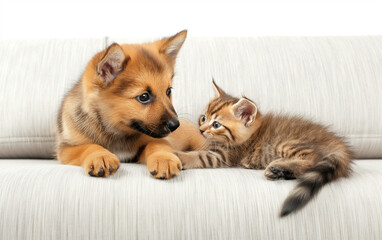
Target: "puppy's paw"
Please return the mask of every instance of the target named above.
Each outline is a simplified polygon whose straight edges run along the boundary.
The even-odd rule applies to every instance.
[[[87,156],[83,164],[84,169],[86,173],[90,176],[97,177],[106,177],[113,174],[117,171],[120,166],[120,162],[117,156],[110,152],[106,150],[102,151],[97,151],[92,153]]]
[[[182,164],[180,160],[175,154],[168,152],[156,152],[152,154],[147,158],[147,168],[148,170],[155,178],[160,179],[170,179],[171,177],[179,175],[182,168]]]

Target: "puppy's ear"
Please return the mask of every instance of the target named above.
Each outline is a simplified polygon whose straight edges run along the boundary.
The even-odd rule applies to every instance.
[[[218,86],[214,80],[214,78],[212,78],[212,82],[215,90],[216,95],[215,93],[216,97],[219,97],[223,95],[228,95],[223,91],[225,90],[223,90]]]
[[[103,84],[107,85],[117,77],[124,69],[130,57],[126,57],[121,47],[121,46],[116,43],[113,43],[112,45],[108,47],[104,55],[100,61],[98,62],[97,69],[97,73],[100,78],[101,79]]]
[[[242,120],[243,124],[247,127],[249,127],[254,121],[256,117],[257,113],[257,107],[255,103],[248,99],[244,97],[237,102],[237,103],[232,106],[232,110],[234,114],[235,117]]]
[[[184,42],[187,36],[187,30],[183,30],[173,36],[159,40],[158,42],[159,46],[159,53],[163,54],[174,64],[178,53]]]

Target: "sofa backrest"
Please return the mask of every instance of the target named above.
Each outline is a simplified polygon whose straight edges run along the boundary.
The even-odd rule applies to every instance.
[[[296,114],[326,125],[346,138],[353,148],[358,158],[382,158],[382,36],[377,36],[363,37],[270,37],[248,38],[188,38],[178,57],[174,81],[173,100],[179,116],[195,122],[208,102],[214,95],[211,83],[212,76],[225,91],[237,96],[245,95],[255,101],[262,112],[268,112]],[[136,42],[136,39],[120,38],[111,38],[84,40],[0,40],[0,158],[52,158],[54,151],[54,134],[56,115],[63,96],[80,77],[87,63],[94,54],[114,42],[123,43]]]
[[[50,158],[54,155],[55,129],[55,122],[58,109],[63,96],[80,77],[90,58],[98,51],[106,47],[106,39],[81,40],[0,40],[0,158]]]

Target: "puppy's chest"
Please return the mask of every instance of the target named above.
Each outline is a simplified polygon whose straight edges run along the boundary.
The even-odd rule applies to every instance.
[[[137,156],[137,152],[129,151],[113,151],[114,154],[119,158],[120,162],[127,163],[132,162],[136,162]]]
[[[115,154],[119,158],[120,162],[126,163],[137,162],[138,158],[139,150],[133,146],[131,145],[126,145],[128,144],[121,146],[110,146],[108,150]]]
[[[111,142],[109,142],[107,149],[113,153],[119,158],[120,162],[126,163],[133,162],[137,162],[139,153],[139,148],[137,145],[137,138],[126,138],[122,140],[119,140],[121,139]]]

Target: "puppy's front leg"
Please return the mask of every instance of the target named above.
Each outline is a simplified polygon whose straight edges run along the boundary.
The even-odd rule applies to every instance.
[[[58,150],[58,154],[57,158],[61,163],[73,165],[82,166],[87,174],[91,176],[98,177],[106,177],[115,173],[120,166],[120,162],[117,156],[101,146],[96,144],[88,144],[78,145],[74,146],[66,144],[61,144]]]
[[[157,139],[159,140],[152,141],[148,143],[140,156],[139,163],[146,163],[148,171],[156,178],[161,179],[170,179],[171,177],[179,175],[180,171],[182,168],[182,164],[179,158],[173,153],[173,149],[168,141],[164,139]]]

